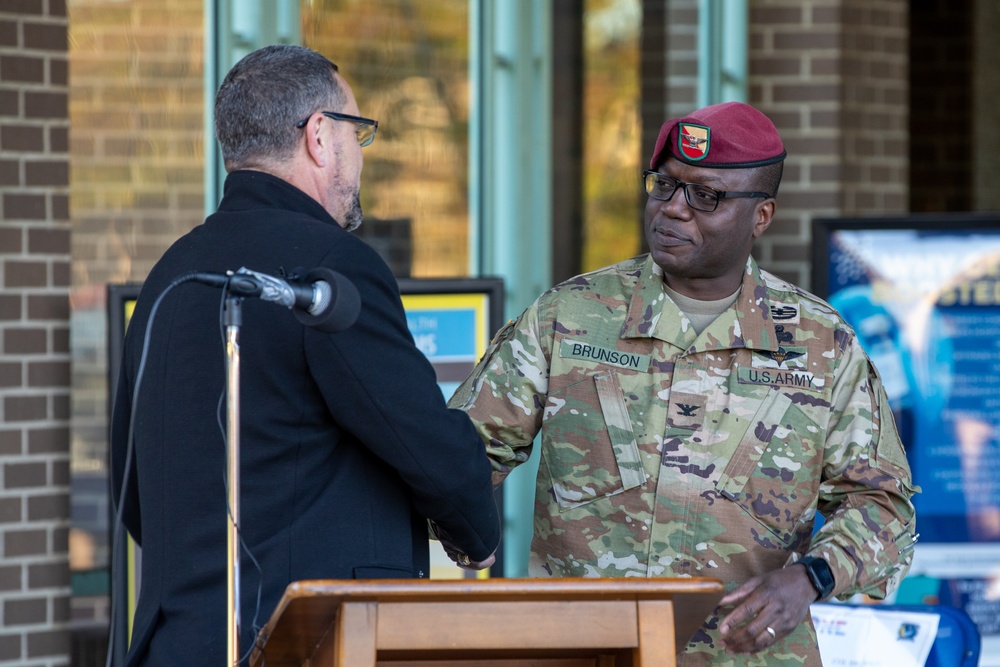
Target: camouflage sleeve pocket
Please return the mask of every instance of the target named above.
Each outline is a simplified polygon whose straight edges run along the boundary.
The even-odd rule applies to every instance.
[[[822,452],[806,434],[819,430],[783,393],[774,390],[760,405],[717,484],[719,495],[737,504],[748,514],[767,529],[784,546],[790,546],[799,538],[808,539],[812,524],[804,525],[803,518],[814,514],[809,510],[815,507],[821,476]]]
[[[875,465],[880,469],[901,478],[908,486],[912,486],[909,467],[903,444],[900,439],[886,392],[880,376],[875,366],[869,360],[869,383],[873,404],[872,414],[876,416],[874,420],[878,428],[876,432],[877,439],[875,443]]]
[[[496,358],[504,344],[514,336],[517,320],[509,321],[497,332],[486,351],[476,365],[471,373],[455,392],[448,402],[449,407],[468,411],[480,392],[486,375],[486,371]]]
[[[546,409],[545,438],[541,457],[550,477],[552,493],[562,510],[571,509],[605,496],[614,495],[645,484],[645,477],[631,423],[617,376],[612,372],[602,372],[576,383],[549,397],[550,407]]]

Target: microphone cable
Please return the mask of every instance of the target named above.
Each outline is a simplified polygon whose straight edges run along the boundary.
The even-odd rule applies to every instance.
[[[157,298],[151,308],[143,338],[142,350],[132,394],[122,485],[118,503],[113,492],[111,500],[115,508],[115,518],[112,533],[112,557],[111,580],[112,589],[122,577],[121,564],[118,558],[121,548],[123,521],[123,507],[128,493],[134,448],[134,427],[139,395],[146,366],[154,323],[160,305],[169,292],[180,285],[197,279],[197,273],[189,273],[174,279]],[[261,566],[243,539],[240,526],[235,523],[228,500],[228,472],[224,465],[223,480],[226,493],[227,516],[235,525],[241,548],[253,563],[258,573],[257,597],[255,611],[251,626],[256,636],[262,627],[257,626],[262,597],[263,575]],[[121,605],[115,604],[116,595],[112,594],[107,647],[106,667],[113,667],[116,648],[115,643]],[[222,415],[226,397],[226,382],[217,406],[217,420],[228,456],[228,440]],[[228,293],[227,286],[223,286],[219,320],[224,350],[225,342],[224,306]],[[248,659],[257,642],[238,658],[241,664]],[[128,644],[126,639],[123,656],[127,654]]]

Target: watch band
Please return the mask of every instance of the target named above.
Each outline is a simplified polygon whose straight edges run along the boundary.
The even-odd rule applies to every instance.
[[[829,564],[822,558],[810,556],[804,556],[797,561],[804,565],[806,569],[807,575],[818,594],[817,600],[822,600],[828,597],[833,591],[835,585],[835,581]]]

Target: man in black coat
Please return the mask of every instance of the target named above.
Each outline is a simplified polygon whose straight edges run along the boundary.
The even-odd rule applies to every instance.
[[[215,99],[216,130],[228,173],[220,209],[171,247],[148,275],[129,326],[113,415],[111,450],[113,495],[128,530],[142,548],[141,587],[126,665],[220,665],[227,653],[227,508],[225,414],[225,348],[219,320],[223,290],[195,282],[179,282],[163,297],[151,322],[152,306],[176,279],[192,272],[224,274],[244,267],[271,276],[292,276],[304,269],[325,268],[344,274],[360,292],[361,308],[355,325],[333,334],[303,324],[293,311],[254,298],[243,301],[240,334],[240,535],[246,550],[241,561],[240,651],[246,654],[289,582],[305,579],[427,577],[429,564],[427,520],[439,527],[449,553],[468,568],[491,565],[501,535],[487,461],[480,438],[464,413],[447,409],[432,368],[410,337],[395,278],[376,252],[349,232],[362,222],[359,199],[362,147],[372,140],[378,123],[361,117],[351,89],[328,59],[300,46],[272,46],[250,53],[229,72]],[[139,376],[144,343],[148,357]]]

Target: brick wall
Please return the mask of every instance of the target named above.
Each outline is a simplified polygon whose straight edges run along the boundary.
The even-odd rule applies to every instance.
[[[841,33],[839,23],[840,1],[836,0],[793,2],[782,0],[751,1],[750,12],[749,100],[767,113],[779,130],[789,154],[777,200],[776,217],[768,231],[757,244],[755,255],[764,267],[800,285],[806,285],[809,272],[806,263],[811,220],[813,216],[836,216],[840,210],[844,171],[841,154]]]
[[[755,248],[754,255],[765,268],[804,287],[809,288],[810,226],[813,218],[905,212],[908,208],[908,2],[904,0],[750,0],[749,71],[748,102],[760,108],[775,122],[789,151],[774,223]],[[651,146],[660,122],[691,110],[696,103],[698,3],[694,0],[668,0],[665,13],[654,0],[645,0],[643,104],[643,146]],[[659,69],[667,75],[656,84]]]
[[[898,0],[750,0],[750,99],[774,120],[789,150],[775,221],[754,250],[759,261],[771,271],[809,288],[810,225],[813,218],[907,212],[908,204],[908,1]]]
[[[666,15],[667,25],[666,36],[668,51],[667,60],[667,73],[668,89],[665,101],[665,109],[660,124],[667,119],[685,115],[695,108],[697,103],[698,81],[698,12],[699,0],[668,0]],[[647,154],[652,150],[652,142],[646,149]]]
[[[4,0],[0,5],[0,343],[3,352],[0,373],[0,663],[33,666],[69,664],[68,614],[70,593],[68,560],[70,371],[68,289],[70,280],[70,228],[68,212],[67,28],[65,3],[60,0]]]
[[[840,67],[843,73],[841,84],[841,138],[842,175],[845,184],[840,208],[843,215],[865,215],[907,212],[909,205],[909,52],[909,3],[904,0],[846,0],[839,11],[826,10],[820,14],[826,19],[839,21],[842,38]]]

